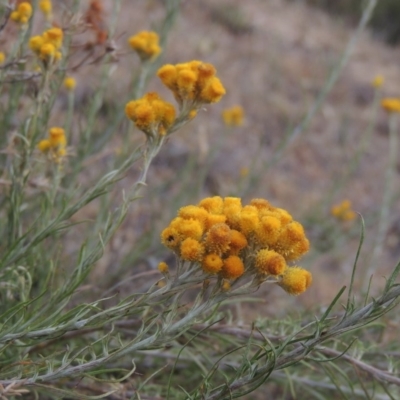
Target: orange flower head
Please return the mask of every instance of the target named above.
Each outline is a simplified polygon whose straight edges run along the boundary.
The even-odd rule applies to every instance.
[[[209,254],[208,254],[203,258],[202,263],[202,268],[205,273],[210,274],[214,274],[218,273],[222,269],[223,263],[223,262],[219,255],[213,253]]]
[[[206,236],[205,241],[205,245],[208,251],[220,255],[229,250],[229,246],[231,241],[232,234],[231,230],[228,225],[224,223],[220,223],[212,226],[209,230]]]
[[[222,269],[220,273],[223,278],[228,279],[234,279],[238,278],[243,275],[243,274],[245,270],[243,262],[238,256],[232,255],[227,258],[224,261]]]
[[[221,214],[223,210],[223,199],[219,196],[215,196],[213,197],[209,197],[205,198],[198,203],[199,207],[206,209],[209,213],[214,214]]]
[[[49,139],[52,147],[65,147],[66,143],[66,141],[65,132],[63,128],[58,127],[54,127],[49,130]]]
[[[194,262],[199,262],[202,260],[204,253],[204,246],[198,241],[189,237],[188,237],[181,243],[180,250],[180,255],[183,260]]]
[[[181,238],[178,231],[176,229],[169,226],[162,231],[161,236],[161,240],[164,245],[169,248],[175,251],[180,244],[181,242]]]
[[[286,261],[282,255],[272,250],[264,249],[260,249],[257,253],[255,261],[255,266],[259,273],[266,275],[278,276],[283,274],[286,269]]]
[[[161,273],[165,274],[169,272],[169,268],[167,264],[164,262],[160,262],[158,265],[158,269]]]
[[[285,272],[279,284],[286,292],[292,295],[298,295],[302,293],[308,289],[312,282],[312,276],[310,272],[300,267],[288,267]]]

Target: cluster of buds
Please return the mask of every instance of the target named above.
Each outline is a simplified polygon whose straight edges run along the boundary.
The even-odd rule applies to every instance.
[[[137,52],[142,61],[153,60],[161,53],[161,48],[159,45],[159,37],[157,33],[150,31],[142,31],[137,34],[129,38],[128,42],[132,49]]]
[[[176,100],[181,108],[185,108],[193,110],[200,108],[204,104],[208,104],[218,102],[226,92],[224,87],[219,79],[215,76],[216,70],[213,65],[195,60],[190,62],[173,65],[169,64],[165,65],[158,70],[157,74],[166,87],[172,91]]]
[[[242,206],[240,198],[230,197],[222,198],[217,196],[203,199],[197,206],[193,205],[182,207],[179,211],[177,217],[172,220],[168,227],[163,230],[161,236],[162,243],[176,254],[180,260],[189,262],[194,264],[206,274],[217,275],[222,279],[231,280],[236,279],[245,274],[256,276],[256,282],[262,282],[268,279],[279,284],[287,292],[296,296],[304,291],[311,285],[312,277],[309,272],[297,266],[289,266],[288,264],[298,259],[309,250],[309,243],[302,226],[299,222],[293,220],[292,216],[284,209],[274,207],[267,201],[263,199],[253,199],[249,205]]]
[[[43,153],[47,154],[52,161],[59,163],[63,158],[66,154],[66,141],[65,132],[63,128],[57,127],[52,127],[49,131],[48,138],[40,141],[37,147]]]
[[[175,121],[175,110],[173,105],[165,101],[156,93],[147,93],[145,96],[138,100],[134,100],[127,103],[125,108],[125,112],[128,118],[132,120],[138,128],[144,132],[149,137],[164,136]]]
[[[61,49],[63,38],[63,32],[61,28],[54,27],[47,30],[41,35],[34,36],[30,38],[29,42],[29,46],[32,51],[47,65],[52,63],[52,62],[60,60],[62,56]]]
[[[239,126],[243,125],[244,115],[244,111],[242,107],[240,106],[234,106],[230,108],[223,110],[222,114],[222,118],[226,126]]]
[[[32,15],[33,12],[31,4],[27,2],[23,2],[18,5],[17,9],[13,11],[10,15],[11,20],[20,24],[23,25],[27,24]]]

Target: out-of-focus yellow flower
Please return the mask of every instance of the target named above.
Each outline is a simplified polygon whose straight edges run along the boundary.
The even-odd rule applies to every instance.
[[[66,77],[65,78],[63,84],[65,88],[69,91],[73,91],[75,89],[76,85],[76,81],[73,77],[69,76],[68,76]]]
[[[266,279],[278,283],[288,292],[292,294],[299,294],[308,288],[311,283],[311,274],[298,267],[289,267],[287,263],[298,259],[308,251],[309,243],[302,226],[299,222],[293,220],[292,216],[285,210],[274,207],[265,199],[254,199],[247,205],[242,205],[241,198],[213,196],[203,199],[196,205],[189,205],[181,208],[178,214],[162,232],[161,237],[162,243],[174,252],[183,262],[187,261],[195,265],[206,274],[217,275],[221,279],[233,280],[238,278],[244,274],[255,275],[260,283]]]
[[[382,98],[381,104],[382,108],[389,112],[400,112],[400,98],[384,98],[383,100]]]
[[[242,107],[240,106],[233,106],[232,108],[226,109],[222,111],[222,117],[224,122],[226,126],[239,126],[243,125],[244,115],[244,111]]]
[[[161,273],[165,274],[169,272],[169,268],[167,264],[164,262],[160,262],[158,265],[158,269]]]
[[[150,137],[164,136],[175,120],[175,110],[172,104],[165,101],[156,93],[149,93],[140,99],[128,102],[125,107],[125,112],[128,118],[132,120],[138,128]]]
[[[40,151],[49,155],[50,158],[57,163],[61,162],[64,157],[65,157],[66,153],[66,141],[65,132],[63,128],[57,127],[52,127],[49,131],[48,138],[40,141],[37,146]]]
[[[372,82],[372,86],[375,88],[379,88],[383,86],[384,82],[384,77],[381,75],[376,75]]]
[[[0,52],[0,65],[3,64],[6,58],[5,54],[3,53],[5,52]]]
[[[338,220],[345,221],[351,221],[355,219],[356,218],[356,214],[352,209],[352,205],[350,201],[346,199],[347,200],[344,200],[340,203],[336,205],[332,206],[331,211],[332,216],[336,217]]]
[[[128,42],[132,49],[135,50],[143,61],[151,59],[153,60],[159,55],[161,51],[161,47],[159,45],[159,38],[158,34],[152,31],[142,31],[137,34],[129,38]]]
[[[248,176],[250,171],[248,167],[242,167],[240,170],[240,175],[243,179],[244,178]]]
[[[52,4],[51,0],[40,0],[39,3],[39,7],[41,11],[42,11],[46,18],[51,18],[52,12]]]
[[[21,25],[27,24],[32,15],[33,10],[31,4],[27,2],[23,2],[18,5],[16,10],[13,11],[10,15],[11,20],[18,23],[23,24]]]

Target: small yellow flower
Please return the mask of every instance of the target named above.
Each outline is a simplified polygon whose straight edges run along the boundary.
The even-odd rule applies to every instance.
[[[382,98],[381,104],[382,108],[386,110],[388,112],[400,112],[400,98],[384,98],[383,100]]]
[[[332,216],[336,217],[338,220],[345,221],[351,221],[355,219],[356,217],[356,213],[352,210],[352,206],[350,201],[346,199],[347,200],[344,200],[340,203],[336,205],[332,206],[331,211]]]
[[[223,110],[222,115],[223,120],[226,126],[239,126],[243,125],[244,115],[244,111],[242,107],[240,106],[234,106],[230,108]]]
[[[18,5],[17,9],[10,14],[10,18],[15,22],[19,23],[23,25],[27,23],[31,17],[33,12],[31,4],[27,2],[23,2]]]
[[[150,31],[142,31],[128,39],[128,42],[132,49],[135,50],[143,61],[151,59],[153,60],[159,55],[161,51],[161,47],[159,45],[159,37],[157,33]]]
[[[221,289],[224,293],[225,292],[229,291],[231,289],[231,285],[229,281],[225,280],[222,282]]]
[[[42,34],[42,36],[45,42],[53,44],[53,45],[56,49],[60,49],[62,45],[63,37],[63,33],[62,29],[55,27],[49,29]]]
[[[51,0],[40,0],[39,5],[40,10],[42,11],[46,18],[50,18],[51,17],[52,9],[52,4]]]
[[[57,127],[52,127],[49,131],[48,138],[40,141],[37,146],[40,151],[44,153],[48,153],[51,156],[52,160],[58,163],[67,155],[66,148],[66,141],[65,132],[63,128]]]
[[[49,43],[44,43],[40,48],[40,53],[39,55],[41,59],[46,61],[50,61],[54,58],[56,51],[56,50],[53,44]]]
[[[76,85],[76,81],[73,77],[69,76],[68,76],[66,77],[65,78],[63,84],[65,88],[69,91],[73,91],[75,89]]]
[[[377,89],[383,86],[384,82],[384,77],[381,75],[376,75],[372,82],[372,86]]]
[[[66,141],[65,132],[63,128],[58,127],[54,127],[49,130],[49,139],[52,147],[65,147],[66,143]]]
[[[300,267],[288,267],[285,272],[279,284],[284,290],[290,294],[294,295],[298,295],[304,292],[311,285],[312,281],[312,276],[310,272]]]
[[[46,139],[39,141],[37,148],[38,147],[39,150],[44,153],[50,150],[51,146],[50,140]]]
[[[0,65],[3,64],[6,58],[5,54],[2,52],[0,52]]]
[[[158,269],[161,273],[165,274],[169,272],[169,268],[167,264],[164,262],[160,262],[158,265]]]

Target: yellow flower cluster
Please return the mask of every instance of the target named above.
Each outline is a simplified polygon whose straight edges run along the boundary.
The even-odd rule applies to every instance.
[[[183,207],[179,210],[178,214],[162,232],[161,237],[162,243],[176,253],[180,259],[198,264],[206,274],[216,274],[225,279],[236,279],[246,272],[257,275],[263,279],[271,277],[288,293],[296,295],[305,291],[311,285],[312,277],[309,272],[299,267],[289,267],[287,263],[298,259],[309,250],[309,242],[305,235],[302,225],[294,220],[288,212],[282,209],[274,207],[267,201],[263,199],[253,199],[249,205],[242,206],[240,198],[232,197],[221,198],[217,196],[203,199],[198,205],[191,205]]]
[[[37,146],[40,151],[44,153],[49,154],[54,161],[60,162],[62,158],[66,155],[66,141],[65,132],[63,128],[57,127],[52,127],[49,131],[48,139],[41,140]]]
[[[11,20],[18,23],[23,24],[27,24],[27,23],[31,17],[33,12],[31,4],[27,2],[23,2],[18,5],[17,9],[13,11],[10,15]]]
[[[223,110],[222,114],[222,118],[226,126],[239,126],[243,125],[244,115],[244,111],[242,107],[240,106],[234,106],[230,108]]]
[[[0,65],[3,64],[6,58],[5,54],[3,54],[5,53],[0,51]]]
[[[157,74],[166,87],[171,90],[180,106],[187,104],[194,109],[201,107],[202,104],[206,104],[218,102],[226,92],[224,87],[219,79],[215,76],[216,70],[213,65],[194,60],[189,62],[175,65],[168,64],[163,66],[158,70]]]
[[[138,128],[144,132],[147,136],[154,137],[166,135],[168,129],[173,123],[175,119],[175,110],[172,104],[165,101],[156,93],[148,93],[140,99],[128,102],[125,107],[125,112],[128,118],[132,120]]]
[[[142,31],[137,34],[129,38],[128,42],[132,49],[137,52],[142,61],[149,60],[149,59],[153,60],[159,55],[161,51],[161,47],[159,45],[159,37],[157,33],[150,31]]]
[[[356,213],[352,210],[351,203],[349,200],[343,200],[342,202],[338,204],[333,206],[331,209],[331,214],[339,220],[344,221],[350,221],[355,219],[356,215]]]
[[[46,18],[50,18],[51,17],[52,9],[52,4],[51,0],[40,0],[39,5],[40,10],[42,11]]]
[[[32,51],[42,60],[47,63],[60,60],[62,56],[61,49],[63,38],[63,32],[61,28],[54,27],[47,30],[41,35],[34,36],[30,38],[29,42],[29,46]]]
[[[389,112],[400,112],[400,98],[384,98],[383,100],[382,98],[381,104],[382,108]]]

